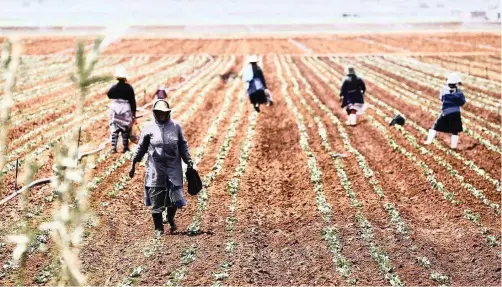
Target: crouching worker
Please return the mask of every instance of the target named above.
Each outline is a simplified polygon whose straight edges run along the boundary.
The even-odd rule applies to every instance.
[[[442,111],[435,123],[432,129],[430,129],[425,144],[427,145],[431,144],[435,137],[437,131],[452,134],[451,139],[451,148],[456,149],[459,139],[459,133],[463,131],[463,128],[461,118],[460,107],[464,105],[466,101],[463,92],[459,87],[461,83],[460,77],[455,73],[451,73],[448,77],[447,82],[447,86],[440,90],[440,99],[442,103]]]
[[[166,88],[164,84],[160,84],[158,88],[153,97],[154,98],[167,100],[167,95]]]
[[[259,104],[266,104],[270,105],[273,104],[272,98],[267,86],[262,70],[257,63],[259,61],[258,56],[254,55],[250,56],[248,60],[249,64],[243,71],[243,81],[248,83],[248,87],[247,92],[251,103],[256,111],[260,112]]]
[[[340,98],[342,105],[341,105],[346,111],[348,115],[347,125],[355,126],[357,122],[357,114],[363,114],[366,107],[364,103],[364,95],[366,88],[364,81],[356,75],[355,70],[353,66],[350,65],[346,67],[346,76],[343,80],[341,85]]]
[[[159,99],[154,102],[153,109],[154,121],[148,123],[143,127],[140,139],[135,151],[131,167],[129,173],[130,178],[134,177],[136,163],[140,162],[145,154],[148,154],[145,179],[144,196],[144,201],[146,206],[152,206],[151,212],[152,214],[156,237],[164,233],[163,223],[169,223],[171,233],[177,229],[174,219],[177,209],[186,205],[186,201],[183,193],[183,174],[181,161],[182,159],[191,169],[193,166],[186,139],[184,137],[181,126],[175,121],[171,119],[171,110],[167,101]],[[162,213],[167,207],[167,222],[163,222]]]
[[[110,104],[110,112],[109,116],[111,133],[112,153],[117,153],[118,138],[120,133],[122,134],[123,146],[123,153],[129,151],[128,144],[129,136],[133,125],[136,112],[136,103],[134,90],[131,85],[127,83],[128,74],[124,67],[116,67],[115,76],[118,81],[118,83],[111,87],[107,94],[108,98],[112,100]]]

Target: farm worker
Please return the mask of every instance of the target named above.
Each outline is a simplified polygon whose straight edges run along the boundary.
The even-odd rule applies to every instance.
[[[437,131],[452,134],[451,139],[451,148],[456,149],[459,139],[458,133],[463,131],[460,109],[466,102],[465,97],[462,91],[459,87],[461,83],[460,77],[455,73],[448,74],[447,85],[440,90],[440,99],[442,103],[442,111],[439,117],[434,124],[433,128],[429,130],[428,136],[425,142],[426,145],[431,144],[435,137]]]
[[[167,94],[166,89],[164,84],[160,84],[154,96],[156,96],[157,99],[166,99],[167,101]]]
[[[253,55],[248,58],[249,65],[244,68],[243,75],[243,81],[248,83],[248,87],[247,92],[251,103],[256,111],[260,113],[259,105],[265,103],[269,104],[273,104],[270,92],[267,87],[265,79],[263,73],[262,69],[258,66],[257,62],[259,61],[258,56]]]
[[[356,75],[354,67],[352,65],[348,65],[345,69],[346,74],[341,85],[340,96],[341,105],[346,111],[348,115],[347,125],[355,126],[357,121],[357,114],[363,114],[366,107],[364,103],[364,95],[366,88],[364,81]]]
[[[167,101],[158,98],[153,105],[153,111],[154,121],[149,122],[143,127],[139,142],[134,153],[131,167],[128,175],[133,179],[135,172],[135,165],[142,160],[145,154],[148,154],[146,165],[147,168],[145,177],[144,200],[146,206],[152,206],[151,212],[152,214],[156,236],[160,236],[164,231],[163,223],[169,223],[171,233],[177,229],[174,219],[177,209],[186,205],[186,201],[183,193],[183,177],[181,159],[189,166],[190,170],[193,166],[188,146],[181,127],[176,121],[171,119],[171,110]],[[163,222],[162,213],[167,207],[167,220]]]
[[[136,103],[134,90],[131,85],[127,83],[128,74],[124,67],[118,66],[115,71],[115,76],[118,81],[119,82],[111,87],[107,94],[108,98],[111,99],[109,116],[111,132],[112,152],[117,153],[117,145],[119,134],[122,133],[123,147],[123,153],[129,151],[128,142],[129,134],[134,123],[134,119],[136,115]]]

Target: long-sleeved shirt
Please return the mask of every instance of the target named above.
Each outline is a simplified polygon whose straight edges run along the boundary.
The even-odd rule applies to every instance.
[[[460,107],[464,105],[466,102],[465,97],[463,93],[460,89],[450,89],[446,87],[446,88],[441,89],[440,96],[442,103],[442,114],[445,115],[452,114],[450,113],[460,112]]]
[[[119,81],[119,82],[111,87],[107,94],[108,98],[111,99],[123,99],[128,101],[131,108],[131,110],[134,116],[136,113],[136,103],[134,90],[131,85],[123,81]]]
[[[166,181],[169,180],[176,186],[183,186],[183,177],[181,159],[187,164],[191,159],[187,142],[183,134],[181,126],[175,121],[170,120],[163,124],[155,120],[145,125],[142,131],[141,136],[133,157],[133,162],[140,162],[146,153],[148,154],[146,175],[145,180],[145,186],[152,187],[166,187]]]
[[[343,97],[342,108],[349,104],[360,103],[364,103],[363,95],[366,90],[365,82],[354,74],[348,74],[344,79],[341,85],[340,96]]]

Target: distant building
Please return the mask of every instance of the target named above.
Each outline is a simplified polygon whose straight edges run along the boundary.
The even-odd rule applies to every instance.
[[[485,11],[471,11],[471,18],[474,19],[488,19]]]

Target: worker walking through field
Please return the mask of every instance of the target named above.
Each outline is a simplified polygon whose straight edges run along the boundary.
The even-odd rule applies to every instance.
[[[431,144],[435,137],[437,131],[451,134],[451,148],[456,149],[459,141],[459,133],[463,131],[460,109],[466,102],[465,97],[461,89],[460,90],[461,82],[460,77],[455,73],[450,73],[447,79],[447,86],[440,89],[440,99],[442,103],[442,112],[434,124],[433,128],[429,130],[428,136],[425,142],[426,145]]]
[[[364,81],[356,75],[354,67],[350,65],[345,68],[346,74],[341,85],[340,96],[341,105],[346,111],[348,115],[348,119],[346,122],[347,125],[355,126],[357,122],[357,114],[363,114],[366,107],[364,103],[364,95],[366,88]]]
[[[109,116],[111,133],[112,152],[117,153],[117,147],[119,134],[122,134],[123,146],[123,153],[129,151],[128,145],[129,135],[133,125],[136,114],[136,103],[134,90],[131,85],[127,83],[127,79],[128,75],[126,69],[120,66],[115,69],[115,76],[118,81],[118,83],[112,86],[107,94],[108,98],[111,99]]]
[[[181,159],[188,165],[188,169],[192,169],[193,165],[189,151],[187,142],[183,134],[181,126],[175,121],[171,119],[171,110],[167,101],[158,98],[153,105],[153,109],[154,121],[149,122],[143,127],[141,135],[133,157],[133,161],[129,173],[130,178],[134,177],[136,163],[140,162],[146,153],[148,154],[147,163],[147,169],[145,177],[144,200],[146,206],[152,206],[152,214],[156,235],[161,235],[164,231],[163,223],[169,223],[171,232],[174,232],[177,228],[174,219],[177,209],[186,205],[186,201],[183,192],[183,177]],[[167,207],[167,221],[163,222],[162,213]]]
[[[243,75],[243,81],[248,82],[248,87],[247,92],[251,103],[256,111],[260,112],[259,104],[266,104],[272,105],[273,103],[270,92],[267,87],[267,85],[262,70],[257,63],[259,61],[258,56],[254,55],[249,57],[248,61],[249,65],[244,68]]]

